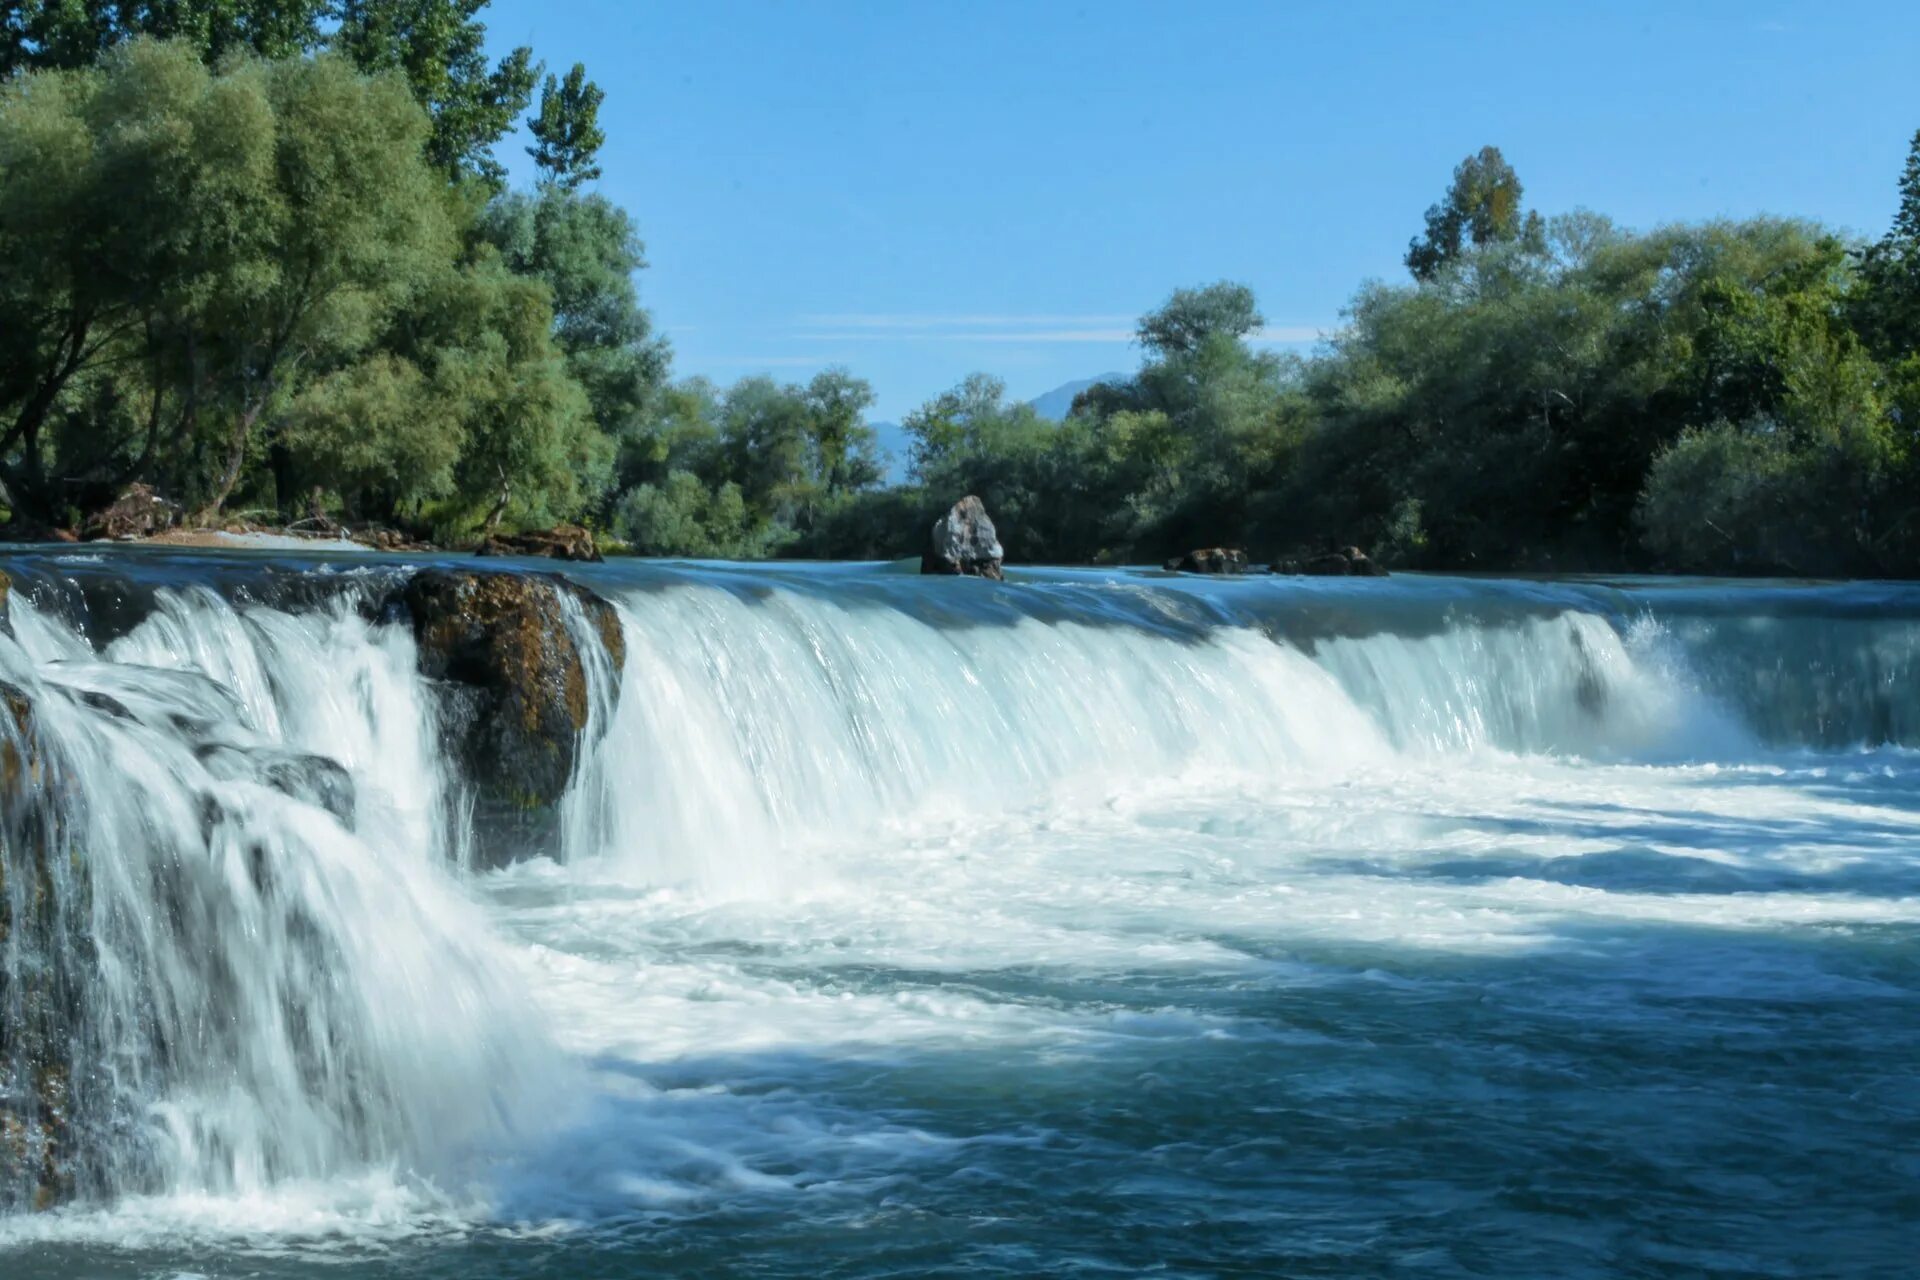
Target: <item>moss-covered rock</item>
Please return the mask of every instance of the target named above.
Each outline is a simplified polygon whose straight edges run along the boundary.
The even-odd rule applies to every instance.
[[[577,603],[616,680],[626,652],[617,610],[598,594],[556,575],[429,568],[412,576],[390,603],[410,620],[423,674],[443,684],[449,721],[450,746],[479,803],[483,860],[492,863],[528,853],[574,772],[590,724],[589,660],[566,623],[566,601]]]

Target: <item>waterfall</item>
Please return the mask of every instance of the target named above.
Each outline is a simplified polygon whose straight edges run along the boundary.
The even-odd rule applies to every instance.
[[[376,1166],[433,1181],[556,1127],[573,1068],[553,1044],[514,954],[474,901],[472,812],[409,630],[363,606],[407,571],[171,562],[27,567],[0,636],[0,754],[7,800],[0,899],[0,1206],[66,1195],[96,1201],[143,1192],[234,1194]],[[1920,741],[1920,600],[1898,595],[1834,620],[1832,599],[1699,588],[1692,595],[1602,584],[1179,582],[1137,575],[1055,573],[999,586],[856,571],[620,565],[575,574],[618,606],[627,655],[616,674],[576,601],[559,602],[585,663],[588,726],[547,854],[596,876],[722,898],[777,895],[804,881],[811,853],[962,817],[1106,804],[1141,789],[1284,791],[1304,780],[1368,779],[1398,762],[1536,755],[1630,762],[1751,761],[1776,752]]]
[[[29,708],[4,720],[8,758],[32,777],[9,794],[6,902],[11,923],[0,958],[9,1052],[0,1053],[0,1089],[23,1145],[56,1148],[59,1173],[37,1160],[14,1170],[13,1200],[160,1191],[233,1194],[384,1162],[432,1176],[512,1135],[558,1079],[542,1030],[497,942],[437,858],[430,815],[440,788],[426,712],[402,634],[372,629],[342,608],[304,616],[237,610],[207,591],[168,594],[152,617],[97,657],[16,595],[12,610],[18,641],[0,639],[0,677]]]

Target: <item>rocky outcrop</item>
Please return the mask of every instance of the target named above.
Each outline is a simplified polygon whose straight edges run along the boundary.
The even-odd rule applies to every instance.
[[[1348,547],[1302,554],[1278,560],[1272,566],[1272,573],[1311,576],[1348,576],[1381,577],[1389,576],[1387,570],[1373,561],[1359,547]]]
[[[450,746],[475,793],[482,858],[492,863],[530,852],[548,825],[583,749],[589,718],[589,660],[566,621],[566,601],[578,604],[616,679],[626,656],[617,610],[601,596],[554,574],[429,569],[412,576],[388,604],[410,621],[423,674],[442,684]]]
[[[54,881],[56,858],[72,857],[76,882],[83,868],[68,850],[53,795],[50,764],[39,737],[32,704],[20,688],[0,682],[0,1212],[12,1207],[46,1208],[73,1195],[76,1148],[71,1129],[72,1041],[65,1033],[78,977],[47,961],[56,934],[72,924],[80,904],[62,900]]]
[[[476,554],[483,556],[521,556],[579,562],[599,562],[603,558],[590,531],[581,526],[562,524],[550,530],[489,536],[477,549]]]
[[[88,518],[82,527],[81,535],[84,540],[124,540],[150,537],[173,528],[181,518],[180,506],[162,497],[148,484],[134,484],[120,494],[113,503]]]
[[[1003,580],[1002,565],[1004,554],[993,524],[979,498],[968,494],[933,524],[930,548],[922,555],[921,574],[976,576],[993,580]]]
[[[1194,550],[1166,561],[1164,567],[1167,571],[1206,574],[1244,574],[1249,566],[1245,550],[1216,547]]]

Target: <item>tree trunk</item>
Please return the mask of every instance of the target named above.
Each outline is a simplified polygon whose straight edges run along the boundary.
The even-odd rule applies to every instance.
[[[237,422],[229,443],[228,458],[214,492],[204,506],[193,515],[193,523],[203,526],[212,522],[219,517],[222,507],[236,485],[245,460],[247,443],[252,431],[267,403],[268,395],[263,394],[244,410]]]
[[[511,482],[503,468],[499,469],[500,488],[497,500],[487,516],[483,526],[483,538],[492,538],[510,502],[511,496]]]

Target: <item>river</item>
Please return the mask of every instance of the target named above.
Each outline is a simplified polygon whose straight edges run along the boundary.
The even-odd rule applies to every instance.
[[[1920,1252],[1920,586],[1651,580],[1181,578],[1148,571],[1013,571],[1007,584],[924,578],[889,567],[612,563],[567,571],[619,605],[628,645],[618,696],[596,676],[591,746],[546,843],[507,869],[479,872],[410,634],[358,607],[409,562],[391,557],[57,548],[10,552],[12,637],[0,636],[0,679],[26,691],[82,788],[70,836],[92,871],[86,918],[68,944],[87,959],[113,1117],[98,1119],[99,1177],[74,1204],[0,1217],[0,1276],[1132,1276],[1906,1276]],[[237,775],[220,761],[288,750],[330,756],[354,782],[352,820]]]

